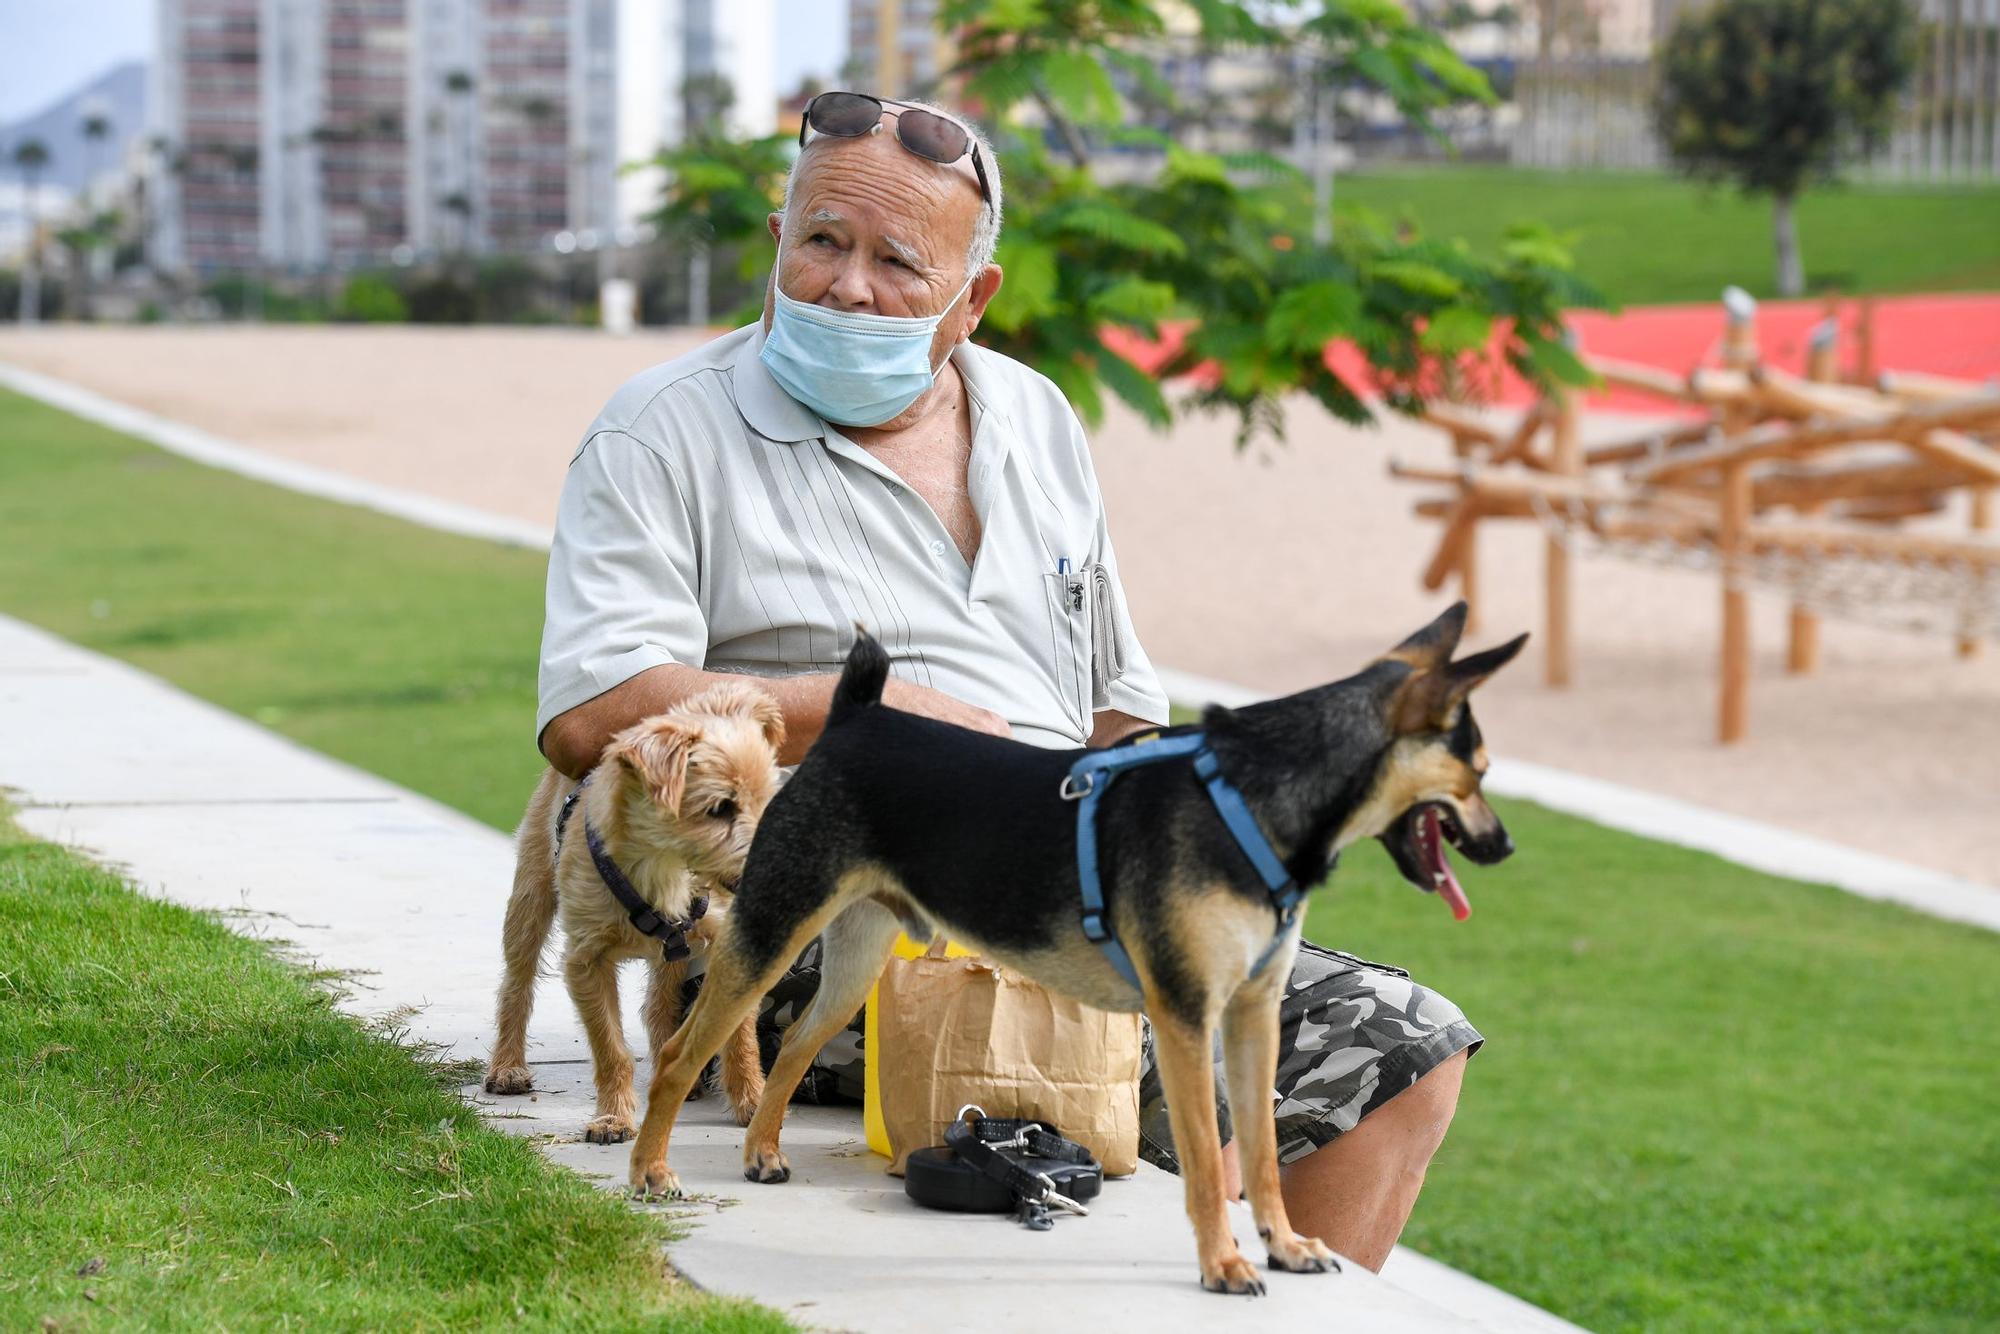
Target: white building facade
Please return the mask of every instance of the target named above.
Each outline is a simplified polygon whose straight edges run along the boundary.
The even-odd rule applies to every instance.
[[[773,0],[158,0],[159,59],[149,119],[161,149],[153,169],[154,252],[166,267],[208,273],[258,266],[297,271],[341,269],[441,255],[533,252],[565,233],[594,245],[627,239],[660,202],[663,174],[646,163],[687,135],[690,80],[727,83],[731,96],[726,128],[734,135],[770,133],[775,117]]]

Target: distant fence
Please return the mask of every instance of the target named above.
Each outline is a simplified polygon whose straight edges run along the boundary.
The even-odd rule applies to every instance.
[[[1652,169],[1666,160],[1653,126],[1654,69],[1650,59],[1586,55],[1524,60],[1517,69],[1516,96],[1520,111],[1510,158],[1517,165],[1552,168]]]
[[[2000,0],[1923,0],[1924,30],[1918,71],[1898,113],[1897,126],[1883,151],[1857,168],[1863,177],[1929,183],[2000,181]],[[1520,113],[1510,145],[1510,159],[1518,165],[1557,168],[1655,169],[1667,161],[1651,119],[1655,76],[1651,59],[1582,55],[1521,61],[1515,91]]]

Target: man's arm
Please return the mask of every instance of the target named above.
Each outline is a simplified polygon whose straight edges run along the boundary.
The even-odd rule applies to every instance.
[[[1093,748],[1107,747],[1129,736],[1142,731],[1156,729],[1159,725],[1114,709],[1098,710],[1094,715],[1094,724],[1089,744]]]
[[[611,735],[645,718],[669,709],[714,684],[752,681],[774,697],[786,721],[786,738],[778,756],[780,764],[796,764],[822,731],[837,677],[831,673],[772,678],[706,671],[677,664],[665,664],[645,670],[600,695],[551,719],[538,741],[549,763],[571,778],[579,778],[593,768]],[[884,686],[885,705],[994,735],[1009,736],[1008,724],[997,714],[892,676]]]

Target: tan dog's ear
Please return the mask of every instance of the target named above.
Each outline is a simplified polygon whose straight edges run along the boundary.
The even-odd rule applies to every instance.
[[[743,718],[757,724],[774,751],[781,746],[786,732],[784,716],[775,699],[766,691],[751,685],[730,685],[716,688],[698,699],[696,707],[719,715]]]
[[[749,718],[760,726],[768,743],[775,753],[782,746],[786,733],[785,719],[779,705],[771,695],[759,688],[747,692],[747,707],[744,711]]]
[[[685,791],[691,748],[701,734],[699,728],[676,722],[658,720],[641,724],[616,739],[616,757],[635,774],[651,800],[677,817]]]

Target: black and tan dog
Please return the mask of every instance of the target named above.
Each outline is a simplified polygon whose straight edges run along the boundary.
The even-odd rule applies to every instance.
[[[1049,751],[880,706],[888,663],[882,647],[864,633],[846,661],[823,735],[765,814],[695,1007],[658,1056],[630,1169],[639,1193],[679,1191],[665,1155],[674,1117],[703,1066],[810,939],[824,933],[823,979],[812,1003],[789,1031],[745,1140],[745,1176],[775,1183],[790,1177],[778,1140],[786,1103],[815,1053],[858,1011],[900,927],[921,940],[937,931],[1055,990],[1097,1007],[1150,1016],[1206,1288],[1260,1293],[1263,1283],[1235,1243],[1227,1220],[1211,1066],[1212,1036],[1220,1025],[1247,1193],[1273,1268],[1311,1272],[1336,1267],[1326,1245],[1291,1230],[1280,1194],[1274,1119],[1267,1108],[1278,1056],[1278,1008],[1297,942],[1297,918],[1281,929],[1270,895],[1185,759],[1135,767],[1105,792],[1096,821],[1110,922],[1141,980],[1134,990],[1081,927],[1076,806],[1060,793],[1080,752]],[[1525,639],[1453,663],[1466,611],[1461,603],[1356,677],[1237,711],[1212,706],[1200,724],[1218,760],[1298,886],[1319,885],[1343,846],[1370,836],[1383,840],[1406,879],[1465,908],[1443,851],[1446,841],[1482,865],[1507,857],[1513,846],[1479,790],[1486,759],[1466,696],[1517,653]]]

